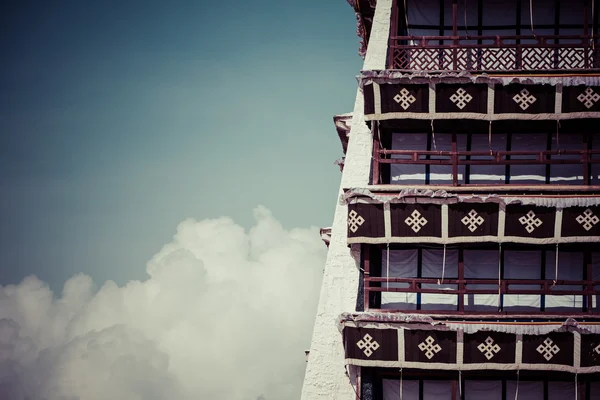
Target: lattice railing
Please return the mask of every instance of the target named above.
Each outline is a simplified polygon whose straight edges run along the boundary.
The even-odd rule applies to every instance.
[[[390,68],[402,70],[424,70],[435,71],[444,70],[467,71],[541,71],[564,70],[585,70],[600,69],[600,53],[598,49],[598,39],[582,36],[458,36],[454,37],[444,36],[404,36],[400,37],[392,37],[390,43]]]

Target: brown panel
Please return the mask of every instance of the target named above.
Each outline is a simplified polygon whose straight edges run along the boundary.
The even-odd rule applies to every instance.
[[[515,363],[516,335],[512,334],[495,332],[476,332],[478,333],[464,335],[464,363]]]
[[[436,112],[458,112],[481,113],[487,113],[487,108],[488,84],[438,84],[436,87]]]
[[[572,236],[600,236],[600,207],[596,206],[597,207],[571,207],[563,209],[561,233],[561,236],[567,237]]]
[[[394,329],[380,329],[356,328],[346,327],[344,330],[344,341],[346,354],[346,358],[370,360],[398,361],[398,348],[397,331]]]
[[[456,363],[456,331],[451,331],[404,330],[405,350],[405,360],[411,362],[438,363]]]
[[[369,204],[355,203],[348,205],[348,237],[385,237],[383,206],[382,204]]]
[[[380,85],[381,101],[381,113],[387,113],[410,112],[421,113],[425,113],[429,111],[429,89],[428,85],[409,85],[387,84]]]
[[[498,204],[471,204],[463,203],[459,204],[449,205],[449,213],[448,220],[450,237],[465,236],[482,236],[487,235],[498,236],[498,218],[499,208]]]
[[[365,105],[364,106],[364,111],[365,115],[374,114],[375,111],[374,106],[374,99],[373,84],[368,84],[370,85],[365,85],[363,88],[363,92]]]
[[[510,205],[506,207],[505,236],[516,236],[528,238],[550,238],[554,237],[555,214],[555,208],[517,205]]]
[[[594,334],[581,334],[581,366],[583,367],[600,366],[600,335]]]
[[[500,85],[495,85],[495,106],[494,111],[496,114],[509,113],[524,113],[529,114],[550,113],[554,113],[555,109],[555,86],[547,85],[530,85],[512,84],[504,86]]]
[[[574,337],[572,333],[568,332],[555,332],[545,335],[523,335],[523,363],[538,364],[556,364],[573,366],[574,356],[573,352],[574,346]]]
[[[563,93],[562,96],[562,113],[581,112],[596,112],[600,111],[600,87],[594,86],[589,87],[584,85],[577,86],[566,86],[562,88]]]
[[[432,204],[390,204],[391,214],[391,231],[393,237],[441,237],[441,206]]]

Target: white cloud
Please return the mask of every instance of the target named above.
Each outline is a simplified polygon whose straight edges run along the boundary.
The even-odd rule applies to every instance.
[[[19,284],[0,287],[0,392],[5,400],[86,400],[125,399],[129,400],[256,399],[263,395],[266,400],[294,399],[299,397],[305,365],[304,352],[309,344],[326,252],[316,228],[285,231],[266,208],[258,207],[255,211],[256,225],[248,232],[228,218],[198,221],[189,219],[180,224],[172,242],[166,245],[148,264],[149,279],[143,282],[133,281],[121,288],[109,281],[97,290],[89,276],[77,275],[66,281],[61,297],[54,295],[45,283],[34,277],[28,277]]]

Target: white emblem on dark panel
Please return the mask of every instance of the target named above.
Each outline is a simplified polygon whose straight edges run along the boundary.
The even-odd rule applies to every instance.
[[[431,359],[434,355],[442,350],[441,346],[439,344],[435,343],[435,339],[431,336],[429,336],[424,340],[426,341],[419,343],[418,347],[421,351],[425,353],[425,356],[429,359]]]
[[[420,212],[416,210],[414,210],[411,214],[410,216],[405,219],[405,223],[416,233],[418,233],[421,229],[424,226],[429,222],[423,217],[422,216]]]
[[[393,99],[405,110],[409,108],[411,104],[415,102],[416,98],[405,88],[403,88]]]
[[[479,215],[478,214],[473,208],[468,214],[468,215],[462,218],[461,221],[471,232],[474,232],[478,227],[484,223],[484,218]]]
[[[363,338],[357,342],[357,346],[362,350],[365,355],[365,356],[370,357],[373,353],[375,351],[380,347],[379,343],[372,338],[369,334],[365,334]]]
[[[498,353],[501,349],[501,347],[496,343],[494,343],[494,340],[489,335],[486,340],[478,345],[477,348],[488,360],[492,359],[496,353]]]
[[[352,233],[356,233],[356,232],[361,225],[365,222],[365,219],[361,216],[354,210],[353,210],[349,212],[348,221],[348,226],[350,230]]]
[[[459,88],[450,98],[450,99],[458,108],[462,110],[472,99],[473,97],[462,88]]]
[[[519,94],[513,96],[513,100],[519,105],[522,110],[526,110],[531,104],[535,103],[537,99],[532,95],[530,93],[527,89],[522,89]]]
[[[599,221],[600,223],[600,218],[597,216],[588,208],[581,214],[577,217],[576,216],[576,221],[587,231],[588,231],[594,227]]]
[[[519,218],[519,222],[524,226],[528,233],[532,233],[536,228],[542,225],[542,223],[541,219],[537,218],[534,212],[531,209],[526,215]]]
[[[539,345],[536,349],[536,351],[542,355],[547,361],[550,361],[554,356],[556,354],[560,351],[560,349],[550,338],[546,338],[543,343]]]
[[[595,92],[589,87],[587,87],[584,92],[580,94],[577,98],[577,100],[584,104],[586,108],[590,108],[595,105],[594,104],[600,100],[600,94],[599,94]]]

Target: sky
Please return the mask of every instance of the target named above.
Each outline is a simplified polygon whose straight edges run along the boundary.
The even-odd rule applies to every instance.
[[[354,11],[344,0],[316,2],[270,0],[174,1],[60,1],[10,1],[0,4],[0,260],[0,284],[17,283],[32,273],[58,291],[73,274],[86,273],[99,283],[110,279],[119,284],[146,277],[146,263],[174,235],[177,224],[189,217],[200,219],[228,216],[247,229],[253,225],[253,208],[261,204],[269,209],[285,228],[331,225],[340,177],[339,168],[332,163],[343,154],[331,117],[352,110],[356,92],[356,76],[361,67]]]
[[[299,398],[306,364],[304,351],[309,348],[327,251],[318,229],[331,224],[338,194],[340,171],[334,162],[343,152],[331,117],[353,110],[360,65],[355,15],[346,2],[246,1],[68,1],[14,1],[0,3],[0,398],[8,400],[103,400],[108,398],[134,400],[283,400]]]

